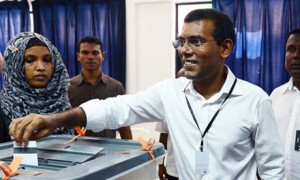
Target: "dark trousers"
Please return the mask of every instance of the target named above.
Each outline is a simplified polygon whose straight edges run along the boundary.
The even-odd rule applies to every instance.
[[[166,179],[169,180],[178,180],[178,177],[175,177],[168,174],[166,174]]]

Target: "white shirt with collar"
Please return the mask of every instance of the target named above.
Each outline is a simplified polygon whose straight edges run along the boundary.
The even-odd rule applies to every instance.
[[[272,100],[272,104],[280,136],[283,149],[284,149],[285,160],[285,164],[286,176],[288,180],[300,180],[300,151],[295,151],[296,134],[296,130],[300,131],[300,92],[293,84],[293,79],[291,78],[288,82],[274,89],[270,96]]]
[[[174,177],[178,177],[178,171],[176,165],[176,163],[174,155],[174,149],[172,143],[172,142],[169,135],[168,134],[167,143],[167,154],[165,158],[165,162],[166,170],[167,174],[172,176]],[[158,122],[156,125],[155,130],[161,133],[165,133],[167,134],[169,133],[167,124],[162,122]]]
[[[190,103],[202,133],[228,93],[235,79],[235,77],[228,67],[228,74],[225,82],[220,92],[216,94],[207,100],[195,90],[190,80],[184,78],[170,79],[157,83],[146,90],[133,95],[118,96],[115,98],[109,98],[104,101],[98,100],[93,100],[81,105],[85,112],[87,117],[87,128],[96,131],[100,131],[105,128],[116,128],[133,124],[152,121],[167,121],[170,136],[173,144],[175,157],[178,169],[179,179],[196,179],[195,166],[195,152],[199,151],[199,147],[201,140],[201,134],[194,121],[186,101],[185,94]],[[284,162],[283,153],[280,143],[270,99],[266,93],[260,88],[245,81],[238,79],[231,96],[227,99],[204,139],[207,145],[209,154],[209,173],[201,179],[211,179],[234,180],[256,179],[257,168],[262,179],[284,179]]]

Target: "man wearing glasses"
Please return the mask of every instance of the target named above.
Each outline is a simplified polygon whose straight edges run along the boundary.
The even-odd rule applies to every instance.
[[[83,104],[78,108],[58,114],[50,115],[38,115],[34,114],[14,120],[10,127],[10,133],[19,144],[28,142],[29,138],[35,139],[49,135],[55,126],[73,126],[77,125],[84,126],[95,131],[100,131],[105,128],[116,128],[120,126],[143,122],[158,121],[162,122],[166,121],[169,129],[169,134],[173,143],[175,159],[178,170],[179,179],[242,179],[256,179],[257,169],[261,179],[284,179],[284,161],[283,154],[280,144],[270,100],[267,94],[260,88],[245,81],[236,78],[229,68],[225,65],[225,61],[230,54],[235,42],[235,34],[233,24],[228,16],[219,11],[212,9],[200,9],[190,12],[185,18],[182,33],[173,44],[181,58],[186,78],[170,79],[160,82],[137,94],[120,96],[102,101],[98,100],[93,100]],[[108,123],[113,118],[117,123]],[[55,118],[56,122],[51,122],[51,118]],[[76,117],[76,121],[72,120]]]

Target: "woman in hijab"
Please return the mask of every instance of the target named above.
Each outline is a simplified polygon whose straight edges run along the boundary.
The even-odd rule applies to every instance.
[[[46,38],[39,34],[31,32],[25,32],[17,35],[9,41],[4,53],[3,70],[4,80],[5,82],[2,90],[0,94],[0,142],[11,141],[8,131],[8,127],[12,119],[30,114],[31,113],[39,113],[46,114],[68,110],[71,107],[68,99],[69,77],[66,69],[64,65],[60,54],[55,46]],[[54,133],[70,133],[69,129],[60,128]]]

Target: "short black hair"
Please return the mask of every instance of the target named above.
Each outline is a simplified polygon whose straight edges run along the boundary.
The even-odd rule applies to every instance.
[[[80,50],[80,45],[83,43],[94,43],[101,46],[100,47],[101,52],[103,52],[103,47],[102,43],[97,37],[93,36],[87,36],[83,38],[79,41],[79,42],[77,46],[77,51],[79,54]]]
[[[287,42],[287,41],[291,35],[295,34],[299,34],[300,36],[300,28],[294,28],[296,29],[292,29],[288,34],[287,38],[286,39],[286,44]]]
[[[214,9],[196,9],[187,14],[184,20],[184,23],[188,23],[196,21],[205,20],[210,20],[214,22],[215,28],[215,29],[212,34],[218,45],[219,45],[226,39],[231,39],[233,42],[233,46],[235,43],[236,39],[234,27],[233,23],[228,15],[218,10]]]

